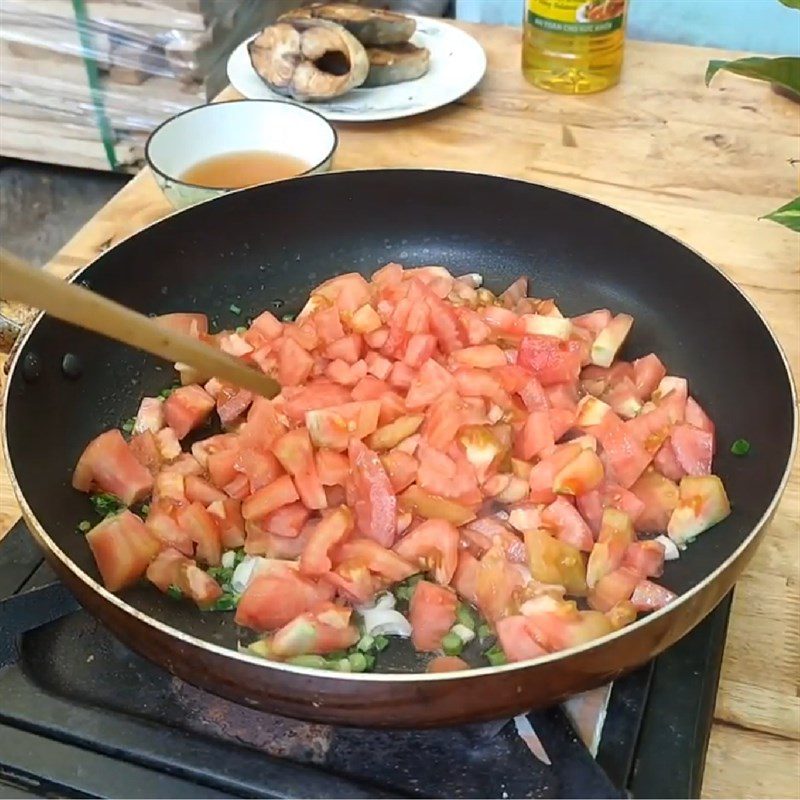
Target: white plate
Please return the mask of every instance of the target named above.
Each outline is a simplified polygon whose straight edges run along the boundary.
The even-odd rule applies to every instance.
[[[418,79],[390,86],[370,88],[357,88],[346,94],[328,101],[300,104],[317,111],[331,121],[366,122],[401,118],[432,110],[452,102],[470,91],[483,77],[486,67],[486,57],[481,45],[472,37],[459,29],[438,19],[415,17],[417,29],[410,41],[414,44],[427,47],[431,54],[429,73]],[[227,71],[230,84],[247,99],[290,99],[271,91],[252,68],[246,45],[254,36],[235,48],[228,61]]]

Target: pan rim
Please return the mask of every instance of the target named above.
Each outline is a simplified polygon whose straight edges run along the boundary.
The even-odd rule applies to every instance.
[[[8,437],[8,400],[11,386],[24,346],[46,314],[39,312],[15,345],[0,404],[0,424],[2,428],[2,446],[11,485],[25,521],[64,567],[105,601],[136,620],[191,647],[206,651],[218,657],[229,658],[270,670],[293,673],[298,677],[312,677],[318,680],[400,683],[454,681],[478,678],[491,674],[510,673],[554,663],[601,647],[675,613],[702,591],[742,556],[770,520],[785,491],[798,450],[798,396],[790,364],[783,347],[768,322],[753,302],[726,273],[691,246],[635,215],[588,196],[525,180],[496,174],[436,168],[396,168],[350,170],[293,177],[284,180],[322,180],[349,173],[421,172],[451,174],[499,180],[534,186],[589,201],[634,220],[671,239],[694,254],[727,281],[751,308],[764,326],[778,352],[788,378],[792,409],[792,443],[780,482],[764,513],[732,554],[694,586],[663,608],[640,618],[630,625],[582,645],[524,661],[446,673],[357,673],[329,672],[267,660],[241,651],[217,645],[186,633],[142,612],[108,590],[74,563],[47,533],[28,504],[17,479],[10,453]],[[114,246],[176,215],[240,192],[257,191],[283,184],[283,180],[252,187],[246,187],[177,211],[151,223],[121,240]],[[72,283],[104,256],[105,252],[70,275]]]

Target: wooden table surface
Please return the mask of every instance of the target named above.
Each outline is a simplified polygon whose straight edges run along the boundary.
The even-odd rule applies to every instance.
[[[608,92],[586,97],[562,97],[538,91],[524,82],[519,69],[519,31],[509,28],[464,25],[484,44],[489,69],[478,89],[454,105],[419,117],[365,125],[336,124],[341,138],[334,168],[441,167],[513,176],[582,194],[630,213],[678,237],[724,270],[750,297],[769,322],[786,351],[796,376],[800,358],[800,236],[759,218],[797,194],[797,161],[800,156],[800,112],[797,105],[772,93],[764,84],[721,74],[709,90],[702,83],[707,60],[736,55],[715,50],[630,41],[622,84]],[[800,470],[795,462],[789,485],[761,549],[737,586],[703,784],[704,797],[800,797]],[[48,267],[62,276],[84,265],[115,243],[171,211],[147,169],[117,194],[56,256]],[[0,537],[19,515],[4,467],[0,468]]]

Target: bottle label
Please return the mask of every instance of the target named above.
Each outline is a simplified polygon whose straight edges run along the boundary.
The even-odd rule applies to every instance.
[[[619,29],[623,26],[626,0],[527,0],[527,20],[529,24],[543,31],[576,35],[606,34]]]

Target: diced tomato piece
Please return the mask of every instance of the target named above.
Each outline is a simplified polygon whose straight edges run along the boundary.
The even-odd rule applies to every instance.
[[[486,341],[492,331],[481,318],[479,314],[471,309],[462,307],[456,309],[456,316],[466,344],[471,345],[479,345]]]
[[[394,551],[408,562],[418,565],[421,569],[431,572],[438,583],[446,585],[452,580],[458,561],[459,535],[455,526],[444,520],[432,519],[424,522],[408,533],[395,544]]]
[[[277,559],[298,559],[310,538],[318,521],[309,519],[303,526],[296,537],[283,536],[273,533],[266,529],[264,521],[249,521],[245,523],[245,541],[244,548],[246,553],[252,555],[262,555]]]
[[[229,449],[217,452],[207,456],[207,469],[212,483],[219,488],[223,488],[237,477],[238,473],[236,468],[239,458],[239,452],[234,449]]]
[[[118,429],[112,429],[98,436],[86,447],[77,464],[73,475],[72,484],[75,489],[86,492],[96,489],[113,494],[126,505],[131,505],[141,500],[149,494],[153,486],[153,478],[147,468],[139,462]]]
[[[117,591],[131,585],[140,579],[145,572],[151,560],[155,558],[161,548],[161,544],[151,533],[139,517],[126,509],[120,513],[106,518],[86,534],[86,539],[93,555],[104,584],[111,591]]]
[[[590,426],[586,429],[600,442],[617,480],[624,488],[628,488],[635,482],[652,460],[652,456],[629,431],[617,415],[610,411],[604,415],[600,424]]]
[[[633,361],[634,383],[641,399],[649,399],[658,386],[661,381],[666,375],[666,369],[658,357],[655,354],[651,353],[641,358]]]
[[[423,415],[405,415],[397,418],[388,424],[378,429],[366,439],[366,444],[372,449],[379,451],[389,450],[399,444],[417,431],[425,419]]]
[[[327,280],[316,289],[315,293],[321,295],[336,305],[341,315],[351,313],[370,301],[370,287],[364,277],[357,273],[347,273]]]
[[[289,339],[298,344],[301,349],[307,352],[313,351],[319,345],[319,339],[313,325],[304,321],[300,321],[293,323],[285,323],[283,329],[284,337],[284,341]]]
[[[239,453],[236,465],[237,470],[245,473],[252,493],[276,481],[283,473],[283,469],[277,459],[271,452],[252,449],[242,449]]]
[[[177,458],[181,455],[181,448],[179,440],[171,428],[167,427],[162,428],[155,436],[162,460],[171,461]]]
[[[420,410],[431,404],[445,392],[453,386],[454,382],[453,376],[442,366],[433,359],[428,359],[421,367],[419,373],[410,386],[406,398],[406,407],[411,411]]]
[[[443,639],[455,622],[458,599],[454,592],[447,588],[422,580],[416,584],[409,606],[409,618],[412,628],[412,643],[417,652],[429,652],[441,649]]]
[[[712,435],[712,438],[715,432],[715,426],[711,419],[693,397],[687,397],[685,412],[685,421],[689,424]]]
[[[636,530],[648,533],[662,533],[666,531],[669,519],[679,500],[679,493],[677,484],[653,469],[644,473],[631,487],[631,492],[643,503],[643,508],[640,514],[634,519]]]
[[[237,474],[235,478],[229,483],[222,487],[226,494],[230,497],[241,501],[248,497],[251,492],[249,482],[245,474]]]
[[[403,391],[409,388],[412,384],[416,376],[416,372],[407,364],[401,361],[396,361],[392,366],[391,370],[387,378],[388,383],[396,389]]]
[[[300,421],[304,419],[307,412],[311,410],[341,405],[353,399],[359,400],[373,398],[351,397],[349,389],[327,379],[317,379],[302,388],[286,402],[284,409],[287,416],[294,421]],[[280,429],[279,434],[283,433],[286,429]]]
[[[492,331],[496,332],[500,331],[508,333],[513,333],[516,329],[518,319],[518,315],[512,311],[498,306],[490,305],[479,309],[479,313],[483,321]]]
[[[687,475],[686,471],[677,460],[677,456],[673,447],[670,439],[668,438],[656,453],[653,462],[655,469],[660,473],[671,480],[677,482]]]
[[[357,402],[353,402],[342,405],[307,412],[305,419],[311,441],[317,447],[323,447],[338,451],[346,451],[350,438],[363,439],[376,431],[381,407],[379,399]]]
[[[611,323],[612,315],[608,309],[600,309],[572,318],[572,323],[589,331],[596,335]]]
[[[338,309],[334,306],[318,310],[313,316],[313,322],[320,340],[326,345],[345,337],[345,332],[342,326]]]
[[[349,323],[352,330],[358,333],[365,334],[374,332],[381,328],[382,322],[380,317],[373,307],[369,304],[365,304],[355,311],[350,318]]]
[[[356,363],[361,357],[363,348],[363,340],[360,334],[352,334],[340,338],[330,343],[325,349],[324,354],[325,358],[333,360],[339,359],[351,365]]]
[[[495,344],[484,344],[486,345],[472,346],[455,351],[450,355],[453,362],[466,366],[487,369],[497,367],[504,369],[508,366],[506,359],[505,354],[501,348]]]
[[[283,658],[306,654],[325,654],[347,649],[359,640],[359,630],[353,625],[349,624],[351,609],[326,603],[315,607],[313,611],[307,612],[298,616],[275,633],[271,642],[271,650],[275,656]]]
[[[376,330],[364,333],[364,339],[367,346],[376,350],[384,348],[389,336],[389,329],[386,327],[381,327]]]
[[[529,568],[534,579],[544,584],[562,585],[571,595],[582,596],[586,593],[587,585],[586,560],[579,550],[571,544],[556,538],[543,528],[526,530],[524,536]]]
[[[277,339],[283,334],[283,325],[270,311],[264,311],[252,321],[251,329],[258,331],[264,337],[269,340]]]
[[[206,315],[201,313],[182,313],[178,312],[161,315],[155,318],[158,323],[164,327],[198,338],[208,333],[208,319]]]
[[[194,546],[187,532],[180,527],[174,517],[170,512],[170,503],[153,503],[145,524],[150,532],[163,546],[177,549],[186,556],[194,556]]]
[[[327,366],[325,373],[331,380],[344,386],[353,386],[366,376],[367,372],[367,365],[364,360],[360,360],[351,365],[341,359],[336,359]]]
[[[499,542],[491,547],[480,559],[475,582],[476,603],[482,614],[489,622],[493,622],[508,614],[513,604],[514,593],[524,584],[522,575],[517,567],[506,560],[503,546]]]
[[[295,502],[281,507],[267,515],[261,523],[264,529],[275,535],[292,538],[299,536],[311,513],[301,502]]]
[[[553,447],[555,440],[553,431],[550,422],[548,411],[532,411],[528,416],[521,434],[521,443],[520,454],[523,459],[529,460],[543,451]]]
[[[669,520],[667,531],[669,537],[679,545],[684,544],[724,519],[730,514],[731,506],[721,480],[715,474],[706,476],[686,476],[681,479],[679,490],[679,501]]]
[[[369,351],[365,356],[365,360],[368,366],[368,372],[375,377],[381,380],[386,380],[391,372],[393,365],[391,361],[381,356],[377,353],[373,351]]]
[[[164,421],[163,404],[159,398],[155,397],[144,397],[141,402],[137,414],[132,433],[137,434],[149,431],[154,434],[163,428],[165,423]]]
[[[194,443],[191,448],[192,455],[199,464],[202,470],[207,467],[207,460],[209,456],[225,450],[238,449],[239,439],[233,434],[227,433],[215,435]]]
[[[557,472],[553,481],[553,491],[558,494],[581,495],[594,489],[601,483],[604,477],[603,465],[595,452],[589,449],[584,449]]]
[[[289,475],[285,475],[255,492],[242,503],[242,514],[245,520],[262,520],[269,514],[279,508],[299,500],[299,495],[294,483]]]
[[[390,583],[402,581],[419,571],[418,568],[395,552],[383,547],[373,540],[362,538],[345,542],[338,547],[334,554],[334,559],[337,565],[344,563],[358,563]]]
[[[623,566],[628,566],[644,578],[653,577],[658,577],[662,574],[665,557],[665,547],[660,541],[648,540],[650,541],[634,542],[627,547],[623,561]]]
[[[453,577],[452,584],[459,596],[469,603],[474,604],[477,602],[476,588],[479,565],[479,561],[470,551],[461,549],[458,555],[458,563]]]
[[[297,428],[285,434],[273,444],[273,451],[284,468],[294,478],[294,482],[300,497],[307,507],[311,509],[321,509],[327,507],[327,499],[321,482],[317,473],[314,457],[314,453],[308,431],[304,428]]]
[[[661,406],[645,412],[632,419],[626,421],[625,425],[627,429],[644,447],[650,453],[656,453],[669,436],[672,427],[672,423],[668,407]]]
[[[351,391],[353,401],[380,400],[382,396],[391,391],[389,384],[385,381],[377,378],[372,375],[368,375],[358,381]]]
[[[194,502],[177,510],[177,522],[196,545],[195,557],[201,562],[211,566],[219,565],[222,553],[222,546],[220,532],[215,519],[200,502]]]
[[[588,599],[590,606],[598,611],[607,612],[617,604],[630,599],[636,586],[641,579],[639,575],[631,569],[623,566],[616,569],[600,578],[593,589],[589,592]]]
[[[204,424],[215,407],[215,400],[198,385],[189,385],[177,388],[170,395],[163,404],[164,416],[167,425],[174,430],[179,439],[183,439],[188,433]]]
[[[345,454],[324,448],[317,451],[315,458],[318,476],[323,486],[333,486],[338,485],[343,486],[349,474],[350,469],[348,457]]]
[[[164,470],[156,476],[152,497],[153,502],[168,501],[177,504],[183,504],[186,500],[184,486],[184,482],[185,476],[178,472]]]
[[[711,467],[714,449],[714,434],[688,424],[679,424],[674,426],[670,438],[677,462],[688,475],[699,476],[711,474]]]
[[[159,470],[162,463],[162,456],[155,436],[150,430],[146,430],[141,433],[134,435],[131,439],[129,445],[131,451],[139,463],[143,465],[154,476]]]
[[[416,333],[409,337],[403,356],[403,361],[411,367],[417,369],[427,360],[432,356],[436,348],[437,340],[432,334]]]
[[[284,337],[281,342],[279,352],[278,379],[283,386],[298,386],[305,382],[308,378],[314,365],[314,361],[311,355],[305,350],[293,339],[289,337]]]
[[[455,380],[457,392],[463,397],[484,397],[492,399],[502,398],[503,392],[499,383],[488,371],[475,368],[460,367],[452,374]]]
[[[572,341],[563,341],[553,336],[527,335],[521,339],[517,364],[532,371],[543,386],[557,383],[576,382],[581,366],[577,343]]]
[[[164,466],[162,472],[165,473],[172,473],[184,476],[193,475],[199,475],[203,474],[203,469],[201,465],[193,455],[189,453],[183,453],[178,458]]]
[[[669,603],[676,599],[677,595],[664,587],[658,585],[648,580],[642,580],[636,586],[630,599],[637,611],[644,612],[654,611],[664,607]]]
[[[453,451],[453,456],[462,455],[457,461],[453,458],[430,446],[423,441],[418,448],[417,455],[419,462],[417,477],[417,483],[424,490],[430,493],[457,500],[466,495],[474,495],[478,487],[476,475],[470,464],[457,449]],[[479,497],[476,502],[481,502]]]
[[[347,507],[341,506],[326,514],[316,526],[300,558],[300,570],[303,574],[311,576],[320,576],[330,571],[333,566],[328,553],[354,529],[353,515]]]
[[[419,464],[416,458],[400,450],[394,450],[380,456],[380,459],[390,481],[392,489],[398,494],[409,486],[416,480]]]
[[[498,620],[495,627],[500,644],[509,662],[518,662],[536,658],[549,652],[537,641],[531,630],[528,619],[521,615],[515,615]]]
[[[462,659],[456,656],[437,656],[430,661],[426,667],[426,672],[431,674],[438,673],[442,673],[458,671],[470,669],[469,665]]]
[[[549,503],[556,499],[553,484],[556,474],[567,464],[581,453],[582,449],[580,445],[568,443],[559,446],[551,453],[534,465],[530,475],[529,482],[531,491],[530,500],[535,503]]]
[[[464,347],[465,343],[463,339],[453,307],[448,303],[444,303],[440,299],[428,296],[427,301],[431,311],[430,320],[431,332],[435,335],[438,341],[440,350],[446,355]]]
[[[528,616],[528,627],[535,639],[541,643],[548,651],[557,651],[580,645],[610,633],[613,629],[611,623],[603,614],[596,611],[577,611],[570,603],[563,603],[553,611],[541,613],[534,613]]]
[[[165,593],[173,586],[181,591],[184,596],[192,600],[201,608],[206,608],[212,605],[222,594],[222,590],[215,580],[208,575],[205,571],[199,568],[193,560],[170,548],[161,552],[147,569],[147,578]]]
[[[225,499],[213,502],[207,508],[208,512],[215,518],[220,534],[223,549],[232,549],[240,547],[244,544],[245,538],[244,520],[241,513],[241,501],[226,496]]]
[[[386,548],[392,546],[396,533],[396,523],[397,501],[387,474],[376,453],[365,446],[360,440],[351,439],[349,446],[349,456],[352,473],[352,485],[356,499],[353,507],[357,529],[365,536],[373,539]]]
[[[330,599],[333,592],[323,584],[318,584],[299,575],[296,570],[284,567],[277,571],[255,576],[250,582],[239,600],[235,617],[236,624],[261,632],[280,628],[319,603]]]
[[[234,387],[224,386],[222,390],[216,399],[216,404],[217,412],[221,422],[224,427],[229,427],[236,421],[247,411],[253,400],[253,393],[247,390]]]
[[[515,364],[507,364],[500,367],[496,367],[491,370],[491,373],[500,384],[504,391],[511,393],[521,393],[526,385],[533,380],[541,392],[542,405],[538,408],[545,408],[547,402],[540,385],[533,377],[529,371]],[[528,410],[539,410],[535,407]]]
[[[216,488],[203,478],[196,475],[187,475],[184,481],[184,490],[187,500],[191,502],[198,502],[206,506],[216,501],[225,501],[227,498],[225,493]]]
[[[558,539],[569,544],[585,552],[590,552],[594,544],[592,533],[586,522],[572,504],[561,496],[554,501],[542,511],[542,521],[543,525],[553,530]]]

